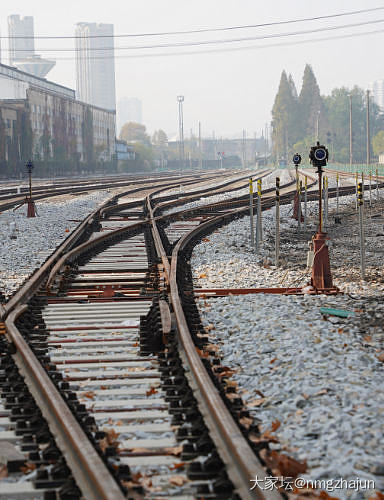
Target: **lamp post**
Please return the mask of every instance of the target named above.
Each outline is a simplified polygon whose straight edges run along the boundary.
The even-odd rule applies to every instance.
[[[185,157],[184,152],[184,146],[183,115],[183,108],[184,96],[180,95],[178,96],[177,97],[178,104],[179,118],[179,156],[180,168],[180,172],[183,170],[184,166]]]
[[[220,168],[222,171],[223,167],[223,158],[225,154],[224,152],[218,152],[217,154],[220,160]]]
[[[33,163],[30,159],[26,164],[26,168],[29,178],[29,198],[27,195],[27,217],[35,217],[35,204],[32,198],[32,171],[34,167]]]

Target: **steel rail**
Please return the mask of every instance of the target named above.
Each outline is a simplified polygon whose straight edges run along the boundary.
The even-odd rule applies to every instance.
[[[201,194],[207,193],[205,197],[207,197],[224,192],[229,192],[237,190],[247,186],[248,182],[243,185],[239,187],[237,186],[230,189],[226,189],[228,185],[240,183],[243,180],[247,179],[248,180],[251,174],[250,173],[245,176],[239,177],[238,179],[230,181],[226,183],[221,185],[215,189],[209,188],[193,193],[189,196],[177,200],[180,204],[184,204],[193,201],[197,198],[201,197]],[[164,199],[159,199],[154,210],[154,212],[165,209],[169,206],[174,206],[178,204],[174,200],[168,201],[164,201]],[[258,172],[253,174],[252,177],[262,178],[268,175],[273,171],[270,170]]]
[[[178,281],[178,259],[181,252],[195,236],[210,227],[215,227],[219,221],[230,220],[234,215],[248,210],[248,208],[234,210],[206,221],[180,239],[173,250],[169,277],[171,300],[178,330],[178,339],[182,358],[188,367],[186,373],[212,438],[217,447],[218,452],[226,466],[228,474],[234,485],[236,490],[242,499],[256,499],[274,500],[281,499],[281,495],[275,491],[265,491],[258,488],[250,489],[250,480],[255,477],[265,477],[266,471],[243,435],[206,370],[193,342],[181,302]],[[163,248],[156,249],[160,254],[165,253]],[[295,191],[290,190],[284,197],[288,196]],[[152,218],[153,226],[157,220]],[[271,193],[270,200],[274,198]],[[267,208],[266,202],[263,209]]]
[[[4,320],[7,315],[18,305],[27,302],[33,295],[42,283],[50,269],[53,267],[56,273],[61,267],[57,265],[58,261],[64,263],[66,259],[60,257],[68,256],[69,250],[82,236],[88,226],[95,222],[104,209],[108,207],[112,200],[117,197],[121,197],[141,191],[147,190],[146,186],[141,187],[129,190],[114,196],[107,200],[99,207],[86,217],[82,223],[62,242],[48,259],[44,263],[29,279],[11,298],[5,305],[0,304],[0,320]],[[101,241],[108,238],[114,231],[92,241]],[[48,276],[52,277],[52,270]],[[137,202],[131,202],[132,206]],[[118,233],[123,230],[117,230]],[[157,185],[156,189],[160,188]],[[168,186],[168,183],[164,185]],[[131,229],[133,226],[129,226]]]
[[[125,497],[103,461],[96,451],[52,381],[15,325],[17,318],[29,307],[25,305],[14,309],[5,321],[6,331],[6,336],[16,350],[13,358],[30,391],[49,426],[51,432],[55,437],[56,442],[70,466],[71,471],[84,497],[88,500],[123,500]]]
[[[182,238],[176,245],[172,254],[170,277],[170,285],[171,299],[178,329],[178,337],[181,355],[188,368],[186,373],[212,438],[217,447],[218,452],[227,468],[228,475],[234,484],[236,491],[242,499],[250,499],[281,500],[281,496],[275,491],[263,491],[258,488],[250,489],[250,481],[256,476],[265,478],[266,472],[237,425],[205,368],[193,342],[181,302],[179,287],[177,282],[178,268],[178,257],[180,252],[190,240],[194,230]],[[216,220],[227,216],[220,216],[200,225],[200,230],[209,225],[214,225]]]
[[[38,200],[69,194],[78,194],[103,189],[117,188],[125,186],[128,184],[149,184],[148,180],[136,181],[128,179],[125,181],[119,181],[85,186],[73,187],[66,187],[55,189],[49,187],[46,191],[42,193],[43,189],[39,189],[38,192],[34,191],[33,198],[34,200]],[[13,194],[4,199],[0,199],[0,211],[8,210],[25,201],[25,195],[17,194]],[[141,187],[131,191],[134,192],[143,188]],[[160,182],[164,180],[160,178],[159,180],[154,182]],[[163,187],[168,184],[162,183]]]
[[[67,460],[73,475],[84,496],[88,499],[115,499],[124,498],[120,490],[97,453],[94,449],[46,372],[31,350],[15,324],[18,317],[29,307],[24,304],[39,288],[53,264],[48,281],[58,272],[65,262],[98,245],[119,236],[145,227],[149,221],[145,220],[136,224],[110,232],[77,246],[57,259],[65,246],[61,245],[52,257],[32,277],[24,287],[6,304],[7,312],[5,321],[6,337],[15,350],[14,359],[30,390],[48,423],[49,427],[57,439],[57,443]],[[209,379],[214,391],[208,396],[207,409],[211,410],[211,406],[221,410],[220,420],[210,429],[213,434],[217,425],[224,430],[231,429],[230,434],[232,446],[227,447],[227,460],[233,457],[242,463],[246,462],[247,466],[240,474],[238,466],[234,467],[233,461],[227,466],[230,477],[236,479],[237,488],[241,493],[243,498],[275,499],[280,498],[276,493],[265,495],[258,491],[249,491],[249,480],[258,473],[260,465],[225,406],[218,392]],[[191,338],[183,344],[189,348],[183,351],[186,357],[191,356],[192,362],[201,363],[197,386],[201,392],[206,385],[208,376],[194,347]],[[90,222],[100,209],[98,209],[86,219],[76,232],[69,236],[75,240],[84,230],[84,225]],[[175,294],[175,283],[171,294]],[[171,287],[172,283],[172,266],[171,268]],[[242,480],[242,485],[237,481]]]

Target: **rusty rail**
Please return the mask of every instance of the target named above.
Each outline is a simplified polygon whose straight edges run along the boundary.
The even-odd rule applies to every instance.
[[[17,318],[27,309],[26,305],[18,307],[10,313],[5,322],[7,332],[6,337],[16,350],[13,357],[31,393],[35,399],[54,436],[57,443],[67,461],[71,466],[72,473],[84,497],[90,500],[123,500],[125,497],[103,462],[50,378],[20,333],[15,325]]]

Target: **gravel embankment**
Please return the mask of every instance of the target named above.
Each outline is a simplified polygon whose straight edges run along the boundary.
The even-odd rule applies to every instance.
[[[0,290],[6,297],[13,293],[20,285],[33,271],[37,267],[42,264],[58,245],[62,241],[70,234],[86,216],[113,194],[106,190],[78,197],[60,197],[58,201],[36,202],[38,217],[32,218],[26,218],[26,207],[22,207],[15,211],[9,210],[0,214]]]
[[[345,197],[340,204],[342,225],[334,225],[330,215],[328,231],[332,242],[330,253],[334,282],[345,294],[334,297],[306,295],[302,296],[246,295],[214,299],[204,298],[197,300],[204,326],[209,326],[211,340],[219,345],[224,364],[235,370],[233,377],[253,416],[263,431],[270,429],[273,421],[281,423],[274,433],[279,442],[271,446],[307,464],[307,472],[301,476],[312,479],[372,479],[378,492],[384,489],[384,396],[381,387],[384,371],[384,338],[382,329],[384,313],[383,293],[384,289],[383,266],[384,241],[382,212],[384,200],[374,201],[371,218],[366,219],[367,281],[361,281],[359,267],[358,227],[353,197]],[[205,242],[196,246],[191,259],[195,288],[303,286],[309,281],[310,271],[306,269],[306,250],[316,225],[316,204],[310,203],[312,214],[307,234],[297,233],[297,223],[290,218],[290,207],[282,207],[281,267],[274,267],[274,210],[263,213],[264,241],[260,254],[256,256],[250,247],[249,216],[234,222],[210,235]],[[338,490],[330,493],[332,497],[360,499],[373,495],[372,491]],[[331,316],[323,317],[319,307],[329,307],[351,311],[354,315],[347,319]],[[330,214],[335,201],[330,199]]]
[[[164,211],[164,214],[171,214],[183,210],[195,208],[212,203],[216,203],[245,195],[249,193],[249,186],[234,191],[229,191],[206,197],[202,197],[199,199]],[[275,184],[275,180],[277,176],[279,176],[281,185],[291,182],[293,178],[289,170],[278,169],[267,176],[262,178],[262,189],[274,188]],[[254,189],[256,192],[256,185],[254,185]],[[258,174],[254,174],[255,177]]]

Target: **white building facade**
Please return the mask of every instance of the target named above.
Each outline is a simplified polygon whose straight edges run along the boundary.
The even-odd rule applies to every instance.
[[[76,71],[77,99],[92,105],[105,109],[112,110],[116,110],[115,83],[114,43],[113,34],[113,24],[78,23],[76,27]]]
[[[90,164],[94,162],[109,162],[115,157],[115,111],[103,109],[76,100],[74,90],[26,73],[0,63],[0,117],[6,125],[6,132],[10,139],[13,139],[9,131],[17,128],[17,122],[22,114],[28,122],[31,134],[30,143],[32,158],[45,161],[59,158],[63,160]],[[11,109],[18,113],[15,119],[10,118]],[[18,139],[21,144],[25,137],[21,135]],[[6,159],[0,157],[0,163]],[[8,120],[14,121],[13,125]]]

